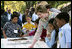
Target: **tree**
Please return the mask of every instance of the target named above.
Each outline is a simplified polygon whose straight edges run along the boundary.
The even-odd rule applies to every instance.
[[[57,8],[59,5],[70,2],[72,1],[47,1],[48,3],[49,4],[53,7]]]
[[[2,5],[1,6],[2,9],[4,9],[4,1],[1,1]]]

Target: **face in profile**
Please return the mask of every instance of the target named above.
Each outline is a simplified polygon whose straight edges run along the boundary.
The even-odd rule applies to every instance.
[[[55,18],[55,19],[57,23],[56,23],[59,28],[62,26],[63,22],[63,21],[57,18]]]
[[[40,17],[38,18],[44,18],[48,17],[48,13],[43,13],[39,12],[36,14]]]
[[[48,26],[50,30],[53,30],[54,29],[53,25],[49,23]]]

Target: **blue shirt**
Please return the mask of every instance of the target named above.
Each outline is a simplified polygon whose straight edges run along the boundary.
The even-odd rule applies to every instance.
[[[51,34],[51,40],[49,40],[47,36],[45,39],[45,41],[47,45],[51,48],[52,46],[55,42],[55,33],[56,33],[54,29]]]
[[[71,28],[68,22],[67,24],[66,24],[60,28],[59,29],[58,38],[59,36],[59,41],[61,48],[71,48]]]

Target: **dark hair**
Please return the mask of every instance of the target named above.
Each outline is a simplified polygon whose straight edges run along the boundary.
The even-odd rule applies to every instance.
[[[64,19],[66,22],[67,24],[69,21],[69,14],[66,12],[62,12],[58,14],[55,18],[57,18],[61,20],[62,19]]]
[[[40,18],[36,19],[35,23],[39,24],[39,22]]]
[[[31,11],[35,12],[35,8],[31,8]]]
[[[54,19],[55,18],[51,18],[48,23],[49,23],[53,25]]]
[[[13,17],[18,17],[19,19],[19,14],[17,12],[13,12],[12,16],[11,14],[11,19],[15,18]]]
[[[46,8],[48,9],[52,8],[50,4],[45,5]]]
[[[19,16],[21,15],[17,12],[15,11],[14,10],[13,15]]]

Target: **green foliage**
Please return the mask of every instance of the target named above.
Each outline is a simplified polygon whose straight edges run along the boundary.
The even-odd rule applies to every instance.
[[[26,8],[34,7],[38,4],[36,3],[40,3],[42,1],[1,1],[1,8],[5,7],[4,8],[6,11],[7,6],[10,10],[11,8],[11,12],[16,11],[23,13],[24,12]],[[72,1],[47,1],[49,5],[50,3],[52,7],[58,8],[58,6],[59,6],[62,4],[67,3]],[[63,6],[61,6],[61,7],[62,7]]]
[[[60,5],[65,3],[72,2],[70,1],[47,1],[50,5],[51,3],[51,6],[56,8]]]
[[[24,9],[25,11],[25,6],[26,6],[24,1],[4,1],[5,4],[3,5],[5,5],[4,8],[6,11],[6,8],[11,9],[11,13],[13,13],[13,11],[15,11],[23,13]]]

